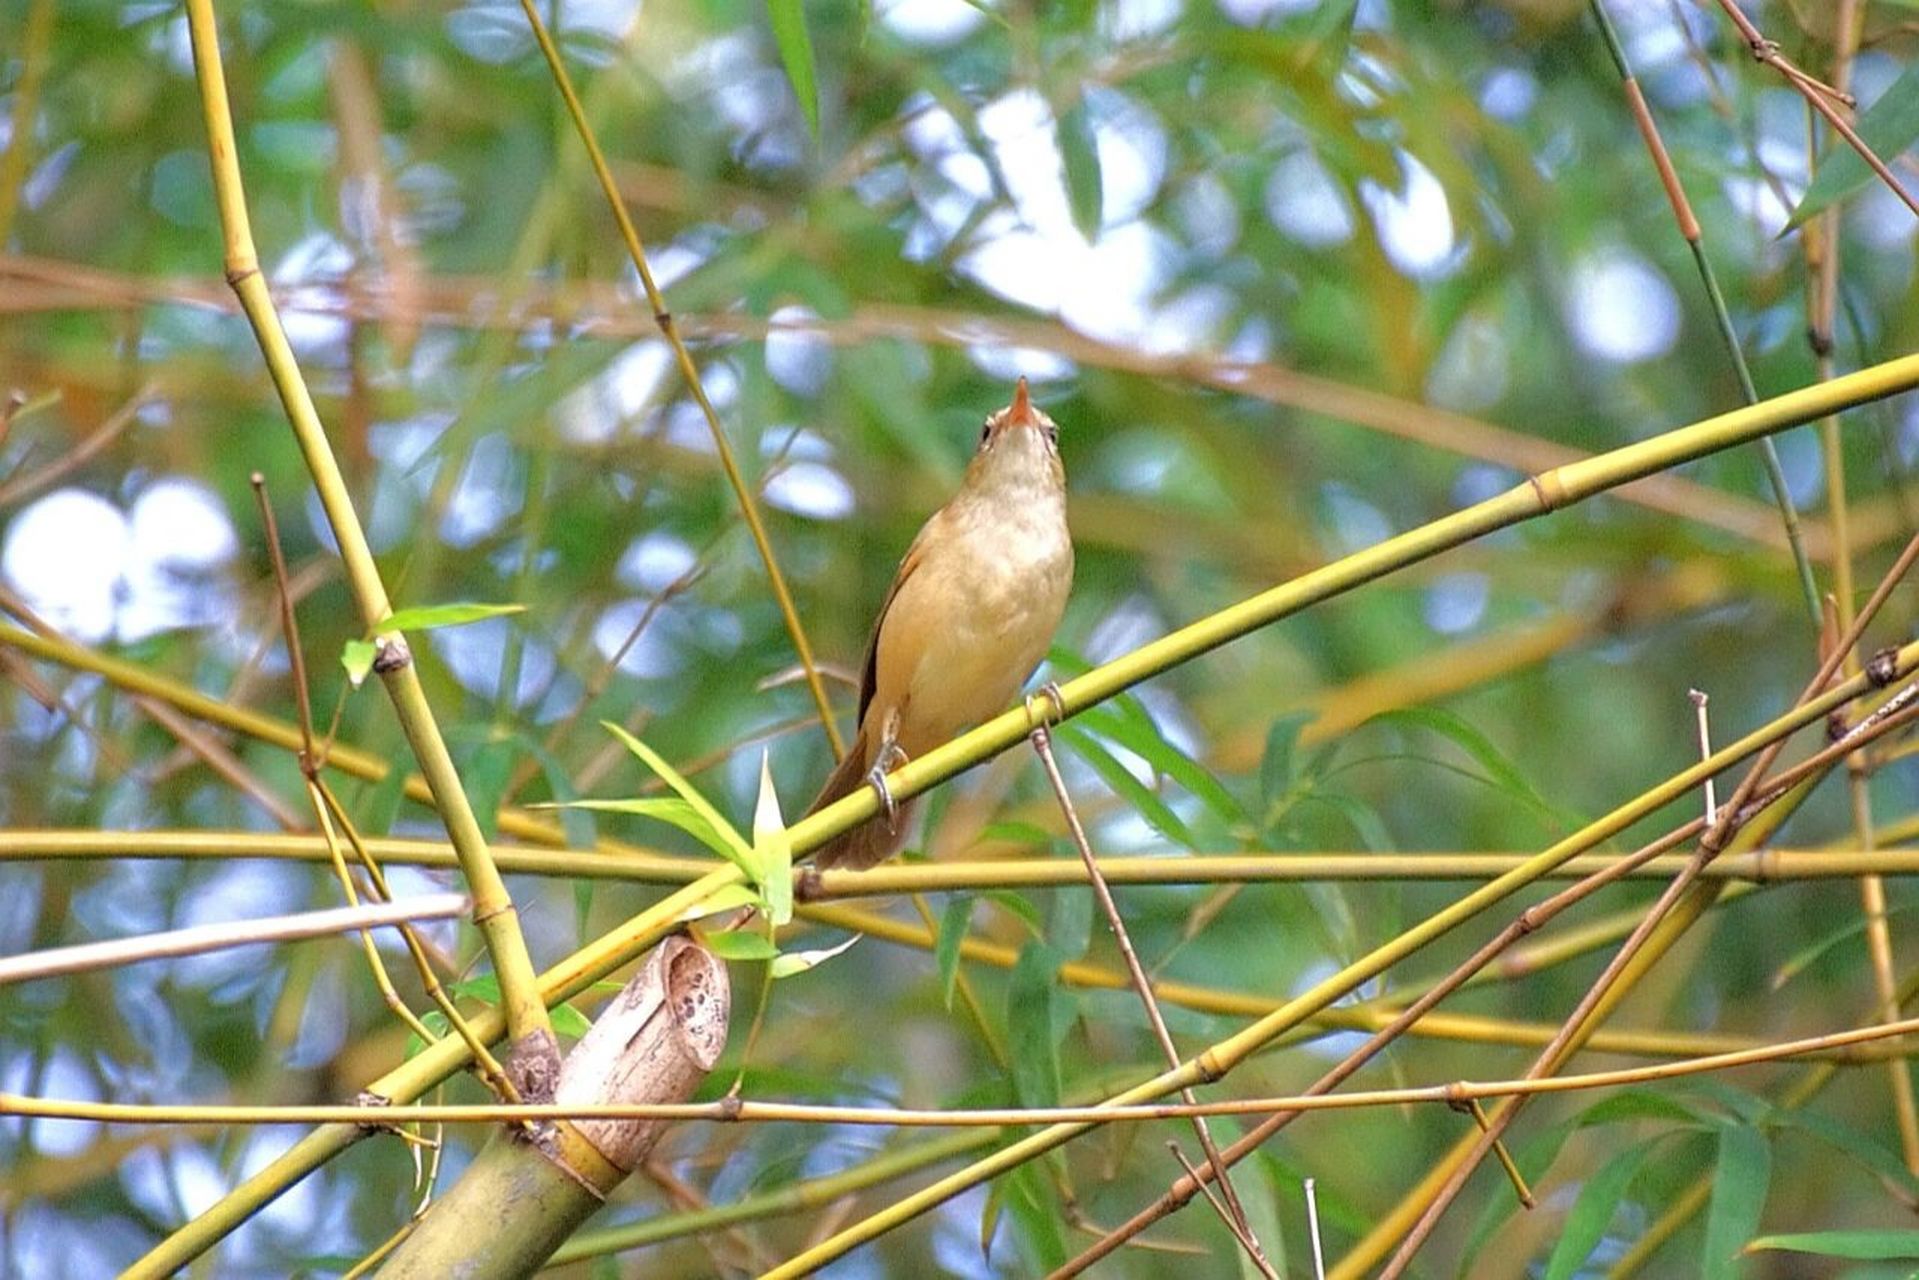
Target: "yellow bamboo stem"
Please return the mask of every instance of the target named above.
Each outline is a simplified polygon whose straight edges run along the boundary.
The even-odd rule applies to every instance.
[[[188,20],[223,238],[226,273],[259,344],[338,545],[351,590],[366,627],[373,632],[393,611],[347,488],[260,271],[246,206],[212,0],[188,0]],[[484,940],[496,974],[515,1050],[548,1064],[558,1060],[548,1014],[538,995],[531,961],[505,883],[495,867],[401,636],[381,636],[385,660],[375,663],[459,859],[473,902],[473,918]]]

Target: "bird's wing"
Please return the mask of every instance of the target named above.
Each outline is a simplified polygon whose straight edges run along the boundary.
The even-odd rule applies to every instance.
[[[890,609],[904,585],[920,566],[929,534],[938,518],[937,513],[920,531],[906,552],[877,614],[866,649],[862,665],[856,723],[863,724],[867,710],[876,692],[877,674],[877,656],[880,638]]]

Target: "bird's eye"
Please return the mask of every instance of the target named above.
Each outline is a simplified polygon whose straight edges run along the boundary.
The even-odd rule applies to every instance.
[[[992,423],[990,418],[982,426],[979,443],[983,447],[987,442],[991,433]]]
[[[1059,428],[1055,425],[1049,424],[1046,428],[1046,432],[1049,443],[1056,448],[1058,444],[1059,434]]]

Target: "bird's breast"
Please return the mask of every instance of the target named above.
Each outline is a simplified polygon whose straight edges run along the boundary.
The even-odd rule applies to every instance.
[[[891,612],[904,612],[898,646],[881,639],[903,661],[908,711],[906,750],[915,754],[1006,708],[1023,682],[1043,656],[1062,615],[1072,576],[1072,553],[1061,500],[1050,494],[1051,500],[975,504],[952,511],[952,527],[925,549],[923,560]]]

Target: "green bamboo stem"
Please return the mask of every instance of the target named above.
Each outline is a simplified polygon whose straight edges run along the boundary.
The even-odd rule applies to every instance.
[[[1619,75],[1633,115],[1673,207],[1676,223],[1690,250],[1713,313],[1716,326],[1736,374],[1746,404],[1758,403],[1759,397],[1717,278],[1703,247],[1703,234],[1602,0],[1589,0],[1589,6]],[[1795,564],[1804,603],[1815,631],[1820,627],[1822,617],[1819,594],[1805,546],[1800,522],[1775,446],[1769,438],[1759,442],[1762,460]]]
[[[1498,528],[1507,527],[1644,476],[1857,403],[1877,399],[1919,385],[1919,356],[1908,356],[1544,473],[1493,499],[1340,560],[1179,630],[1070,681],[1061,688],[1062,709],[1071,714],[1273,621]],[[1206,1071],[1230,1064],[1345,992],[1590,845],[1562,842],[1276,1011],[1221,1046],[1223,1057],[1208,1055]],[[142,1259],[136,1274],[164,1275],[194,1258],[295,1182],[356,1140],[361,1131],[335,1126],[311,1134]],[[548,1001],[564,1000],[653,945],[686,908],[741,877],[730,865],[673,894],[541,976],[540,993]],[[1032,726],[1024,709],[1007,712],[897,770],[888,779],[895,797],[907,798],[1022,740]],[[1761,745],[1766,736],[1796,728],[1860,692],[1862,683],[1849,680],[1614,813],[1618,826],[1592,825],[1610,834],[1668,802]],[[409,1100],[465,1065],[465,1048],[443,1039],[371,1086],[384,1097]],[[1082,1130],[1047,1129],[903,1202],[908,1217],[1022,1160],[1020,1149],[1047,1150]],[[877,798],[867,788],[802,820],[789,829],[795,854],[803,854],[877,812]],[[835,1258],[865,1238],[870,1221],[845,1230],[812,1252]],[[1205,1082],[1195,1066],[1148,1082],[1140,1090]],[[484,1016],[474,1027],[484,1035],[492,1019]],[[1902,672],[1914,654],[1900,651]]]
[[[669,344],[686,385],[706,421],[721,465],[751,534],[836,759],[845,753],[844,743],[809,642],[752,493],[744,477],[699,374],[651,270],[641,240],[554,41],[532,0],[522,0],[523,10],[595,172],[661,332]]]
[[[367,629],[375,630],[393,611],[347,488],[260,271],[248,217],[211,0],[188,0],[188,19],[223,236],[226,274],[255,334],[338,545],[351,591]],[[533,968],[506,885],[488,855],[485,841],[400,635],[381,636],[385,660],[376,665],[456,852],[473,901],[473,918],[484,940],[497,977],[515,1050],[549,1065],[558,1059],[549,1019],[536,987]]]
[[[1231,884],[1299,884],[1487,881],[1509,872],[1532,856],[1514,853],[1358,853],[1344,852],[1159,856],[1109,856],[1096,860],[1108,884],[1165,887]],[[198,861],[241,859],[320,863],[330,858],[319,834],[240,831],[140,830],[136,831],[0,829],[0,862],[143,859]],[[1017,858],[884,865],[871,871],[794,872],[803,901],[816,902],[933,892],[1077,888],[1089,883],[1084,865],[1063,859]],[[1721,856],[1701,872],[1703,878],[1734,881],[1751,886],[1880,875],[1894,877],[1919,875],[1919,849],[1763,849]],[[504,873],[665,886],[689,884],[720,865],[712,859],[621,852],[615,849],[575,851],[513,845],[492,847],[495,863]],[[361,838],[365,848],[382,864],[456,870],[459,859],[449,843],[421,838]],[[1540,880],[1578,880],[1603,871],[1621,860],[1613,854],[1580,854],[1540,876]],[[1621,878],[1667,881],[1686,863],[1685,855],[1667,854],[1638,865]],[[1875,845],[1912,837],[1909,820],[1875,830]]]

